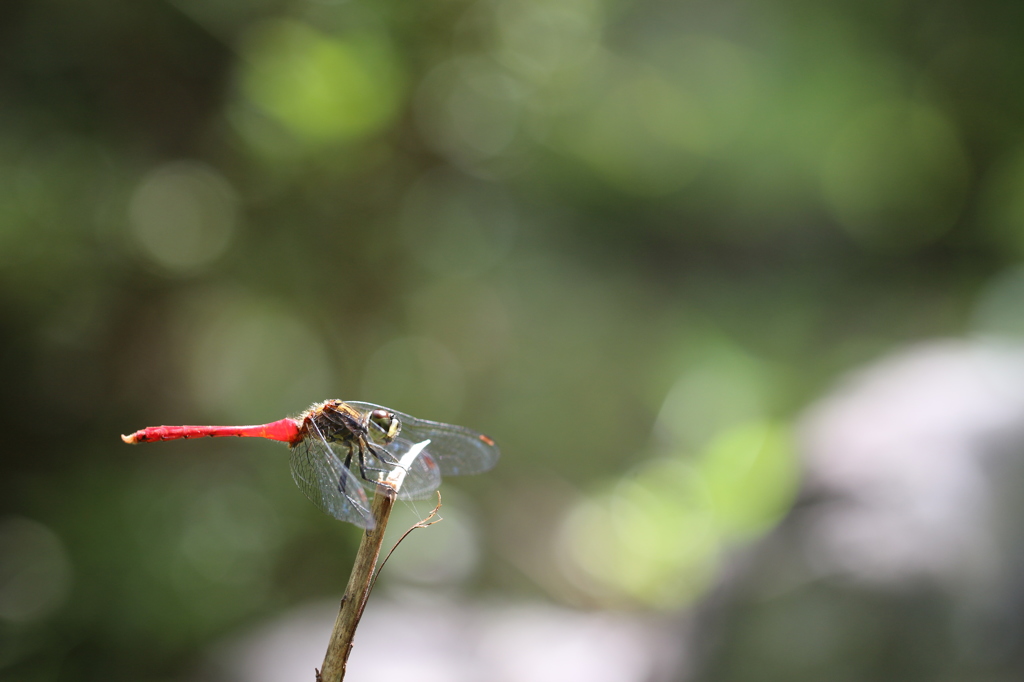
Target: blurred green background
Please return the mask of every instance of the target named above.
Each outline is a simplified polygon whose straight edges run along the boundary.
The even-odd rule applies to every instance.
[[[8,1],[0,4],[0,553],[0,680],[180,680],[217,640],[309,599],[339,594],[360,533],[321,514],[292,485],[282,445],[229,439],[128,448],[117,436],[154,423],[263,423],[332,397],[377,402],[425,418],[464,424],[495,437],[504,453],[495,472],[443,485],[451,529],[412,547],[392,578],[465,593],[537,599],[583,608],[673,611],[704,596],[728,549],[763,535],[786,513],[800,487],[791,421],[845,371],[911,340],[966,333],[979,323],[1013,326],[1016,298],[1002,285],[1024,254],[1024,6],[1011,2],[656,0],[430,0]],[[465,561],[426,571],[439,542]]]

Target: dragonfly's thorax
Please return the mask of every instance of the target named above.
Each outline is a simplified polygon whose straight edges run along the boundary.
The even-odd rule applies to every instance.
[[[316,432],[329,442],[346,441],[358,441],[367,438],[367,430],[365,421],[360,413],[345,403],[339,400],[331,400],[315,406],[308,411],[303,421],[305,428]]]
[[[340,400],[330,400],[310,408],[303,417],[303,429],[316,432],[329,442],[357,442],[361,444],[368,441],[380,445],[386,445],[392,442],[401,430],[400,419],[392,412],[380,409],[363,413]]]

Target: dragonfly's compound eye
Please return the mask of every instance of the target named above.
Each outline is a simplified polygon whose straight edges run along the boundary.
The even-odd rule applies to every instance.
[[[401,427],[400,421],[395,414],[384,410],[373,410],[370,414],[369,420],[373,432],[385,443],[390,443],[396,438],[400,431]]]

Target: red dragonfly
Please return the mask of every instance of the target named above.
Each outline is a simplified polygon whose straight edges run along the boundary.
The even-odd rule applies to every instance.
[[[294,480],[306,496],[319,508],[337,519],[370,529],[374,524],[364,487],[371,489],[399,466],[407,469],[398,494],[399,499],[414,499],[428,496],[439,487],[443,475],[460,475],[481,473],[492,468],[499,458],[500,450],[491,438],[464,427],[419,419],[372,403],[334,400],[315,404],[296,417],[254,426],[165,426],[147,427],[122,438],[127,444],[199,437],[257,437],[286,442],[290,449],[290,467]]]

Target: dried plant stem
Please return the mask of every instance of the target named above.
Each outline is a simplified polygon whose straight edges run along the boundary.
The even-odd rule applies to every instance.
[[[375,522],[375,527],[364,532],[344,595],[322,666],[316,678],[321,682],[339,682],[343,679],[352,645],[352,641],[372,586],[371,581],[383,541],[388,520],[398,492],[388,484],[382,483],[377,486],[371,509]]]
[[[321,669],[316,674],[316,682],[339,682],[343,680],[355,632],[374,582],[374,571],[383,541],[389,517],[406,474],[416,458],[431,441],[427,440],[412,446],[384,481],[377,484],[371,507],[371,512],[375,523],[373,528],[365,531],[361,541]]]

